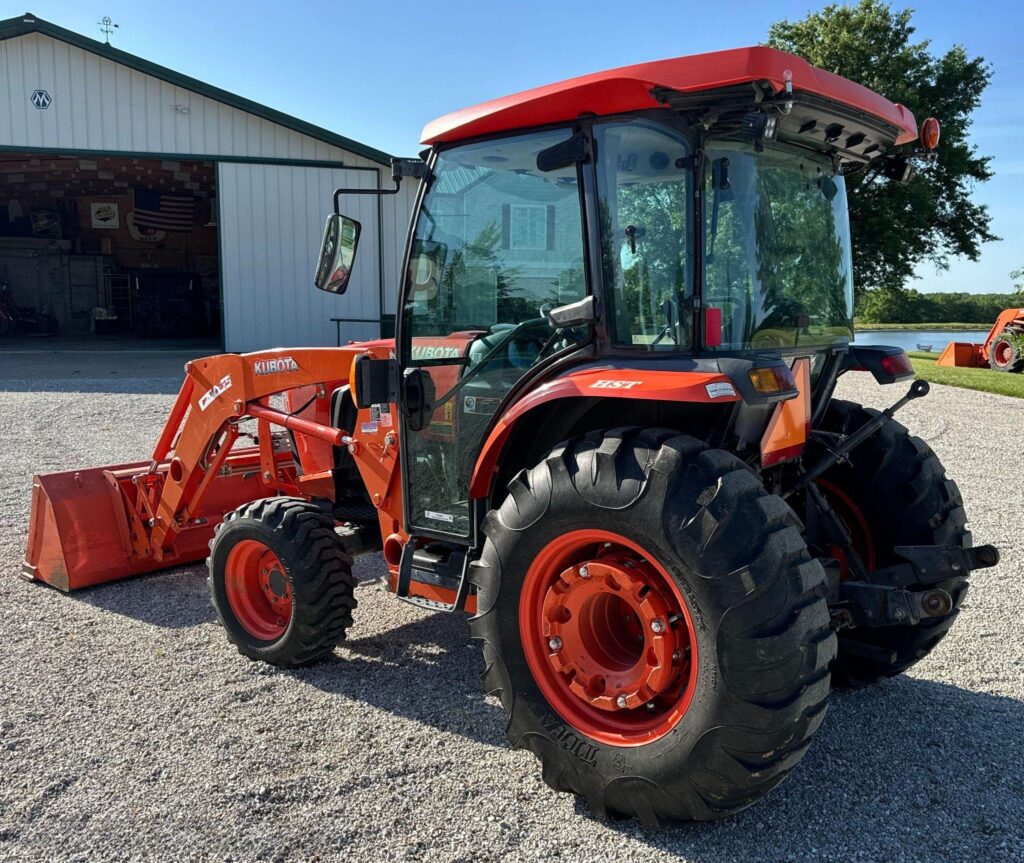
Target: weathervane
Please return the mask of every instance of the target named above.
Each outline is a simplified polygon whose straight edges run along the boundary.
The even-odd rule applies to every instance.
[[[109,16],[105,16],[97,23],[100,29],[105,35],[106,44],[110,45],[110,37],[114,29],[118,29],[119,25],[113,22]]]

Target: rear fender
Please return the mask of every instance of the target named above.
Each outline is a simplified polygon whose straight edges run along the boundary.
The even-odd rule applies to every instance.
[[[559,399],[598,398],[671,402],[717,405],[741,400],[741,396],[727,374],[719,371],[652,370],[647,369],[602,367],[575,370],[540,385],[512,404],[496,422],[484,443],[471,478],[470,493],[471,498],[488,497],[503,452],[513,430],[529,420],[530,413],[540,406]],[[628,417],[623,417],[623,424],[628,424]]]

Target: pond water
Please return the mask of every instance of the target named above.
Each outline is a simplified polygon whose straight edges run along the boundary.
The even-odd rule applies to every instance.
[[[883,331],[857,330],[854,343],[858,345],[884,345],[902,348],[907,351],[919,350],[918,345],[930,345],[933,352],[940,353],[950,341],[982,343],[988,334],[988,330],[969,331],[961,332],[938,331],[887,330]]]

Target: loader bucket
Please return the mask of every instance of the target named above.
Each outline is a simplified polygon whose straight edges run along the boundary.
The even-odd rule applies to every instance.
[[[231,453],[224,469],[213,480],[198,512],[193,513],[171,549],[158,553],[148,546],[148,534],[135,506],[140,483],[150,476],[151,461],[38,475],[33,478],[32,506],[26,556],[22,569],[23,576],[68,591],[205,559],[215,527],[227,512],[267,494],[259,481],[259,454],[253,447]],[[155,470],[161,480],[167,472],[167,462]]]
[[[972,343],[950,342],[943,351],[938,360],[936,365],[950,367],[983,367],[987,366],[982,350],[982,346]]]

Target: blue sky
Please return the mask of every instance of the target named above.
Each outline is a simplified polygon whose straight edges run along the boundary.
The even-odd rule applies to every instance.
[[[118,47],[384,150],[413,155],[424,123],[450,110],[566,77],[635,62],[762,42],[772,20],[801,17],[825,3],[795,2],[716,2],[708,6],[684,2],[601,0],[520,0],[508,4],[463,0],[373,3],[251,0],[228,2],[186,0],[164,3],[117,0],[1,0],[0,17],[11,17],[27,10],[64,27],[101,39],[96,22],[106,14],[120,25],[111,41]],[[953,261],[947,273],[925,264],[912,286],[922,290],[1009,291],[1009,270],[1024,266],[1024,120],[1020,95],[1024,66],[1024,4],[1011,0],[965,3],[954,0],[922,0],[912,5],[919,38],[930,39],[936,52],[958,43],[993,64],[993,81],[976,116],[971,138],[983,154],[992,155],[996,178],[976,189],[975,198],[991,208],[994,232],[1004,240],[984,246],[980,262]]]

